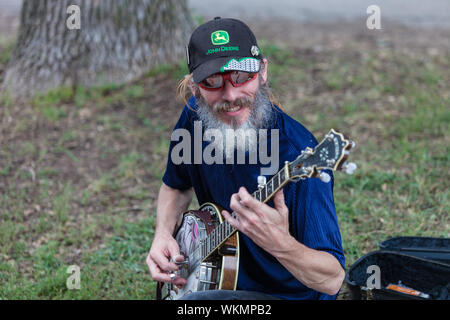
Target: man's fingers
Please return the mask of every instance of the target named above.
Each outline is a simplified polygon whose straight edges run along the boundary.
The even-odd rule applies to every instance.
[[[274,196],[274,206],[276,210],[282,214],[286,214],[288,213],[288,209],[285,203],[283,189],[280,189]]]
[[[153,255],[151,251],[150,255],[150,258],[155,262],[162,271],[167,272],[174,271],[178,270],[178,266],[173,262],[169,261],[170,257],[169,258],[170,253],[168,252],[165,253],[159,252]]]
[[[180,254],[178,254],[172,257],[173,261],[178,262],[183,262],[184,260],[184,256]]]
[[[235,228],[239,230],[239,221],[231,216],[231,215],[228,211],[224,210],[223,209],[222,214],[223,216],[230,225]]]
[[[171,279],[168,273],[162,271],[154,261],[150,258],[147,261],[147,263],[149,267],[152,278],[155,281],[165,282],[169,282],[172,280]]]
[[[262,203],[255,198],[247,191],[245,187],[241,187],[238,192],[241,204],[247,207],[252,208],[261,204]]]
[[[149,267],[152,278],[154,281],[165,282],[171,282],[175,285],[180,288],[186,285],[187,281],[183,278],[177,277],[174,279],[172,279],[169,273],[164,271],[160,269],[156,263],[150,258],[147,258],[147,263]]]
[[[174,285],[175,285],[180,288],[184,286],[185,284],[186,286],[187,280],[183,278],[176,278],[176,279],[172,281]]]
[[[161,237],[153,242],[152,247],[147,257],[146,261],[152,277],[155,281],[166,282],[173,282],[176,286],[181,286],[185,285],[185,280],[181,278],[176,277],[179,269],[178,263],[184,261],[184,256],[180,254],[179,246],[175,239],[171,236]],[[173,275],[173,274],[175,274],[175,279]]]
[[[242,199],[239,194],[233,194],[230,201],[230,208],[235,211],[241,214],[242,215],[243,214],[247,216],[249,216],[253,214],[249,209],[251,207],[248,207],[244,201]]]
[[[174,241],[168,245],[168,249],[170,254],[171,260],[174,262],[180,262],[184,261],[184,256],[180,254],[180,252],[178,244]]]
[[[240,198],[238,194],[234,194],[231,199],[230,204],[231,209],[233,209],[236,213],[238,215],[239,223],[242,232],[242,228],[246,228],[249,224],[254,224],[260,219],[256,213],[252,210],[246,206],[244,204]]]
[[[271,209],[268,205],[263,203],[259,201],[250,194],[245,188],[246,187],[241,187],[239,190],[238,195],[240,199],[240,204],[250,209],[254,212],[259,215],[262,214],[270,214],[270,209]]]

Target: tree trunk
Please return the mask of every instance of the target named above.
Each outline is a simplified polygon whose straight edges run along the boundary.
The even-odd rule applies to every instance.
[[[90,86],[108,83],[122,83],[135,79],[158,64],[178,62],[185,54],[185,46],[194,27],[194,23],[185,0],[24,0],[21,13],[21,23],[17,41],[5,73],[4,86],[14,95],[27,95],[46,90],[62,85],[70,85],[81,84]],[[77,5],[80,9],[80,29],[71,29],[66,22],[74,17],[68,9],[69,5]]]

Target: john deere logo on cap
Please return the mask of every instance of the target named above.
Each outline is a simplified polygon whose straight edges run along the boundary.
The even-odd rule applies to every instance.
[[[220,30],[213,32],[211,35],[211,40],[213,45],[223,45],[228,43],[229,41],[229,35],[227,31],[221,30]]]

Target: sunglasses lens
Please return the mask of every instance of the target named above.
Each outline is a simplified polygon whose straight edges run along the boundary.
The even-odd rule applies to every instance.
[[[239,86],[244,84],[249,81],[254,79],[256,77],[256,73],[251,73],[240,71],[231,71],[233,72],[223,74],[219,73],[211,76],[200,82],[200,86],[205,89],[219,89],[223,86],[223,82],[228,79],[232,82],[233,86]]]
[[[234,84],[243,84],[248,81],[252,80],[255,74],[256,73],[251,73],[239,71],[233,71],[235,72],[231,72],[230,76]]]
[[[207,78],[201,82],[202,85],[207,88],[220,88],[222,85],[223,78],[222,77],[220,74],[216,74]]]

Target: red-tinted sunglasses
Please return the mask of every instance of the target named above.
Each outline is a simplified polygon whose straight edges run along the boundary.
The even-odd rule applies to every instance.
[[[241,71],[232,71],[225,73],[217,73],[208,77],[204,80],[199,83],[200,87],[206,90],[214,91],[215,90],[219,90],[223,88],[225,83],[225,80],[229,80],[233,87],[238,87],[243,85],[246,83],[255,79],[258,73],[252,73]]]

